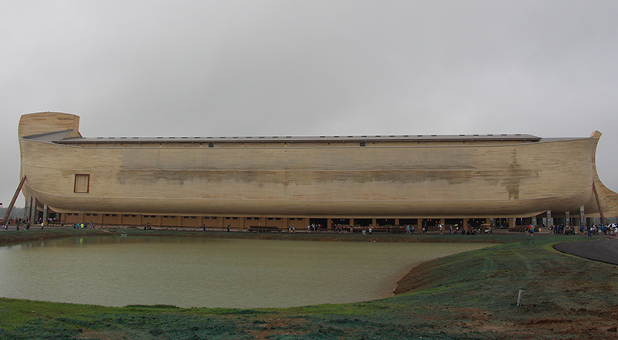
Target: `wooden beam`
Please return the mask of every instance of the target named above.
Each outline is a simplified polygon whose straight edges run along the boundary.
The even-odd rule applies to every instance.
[[[594,181],[593,179],[592,187],[595,198],[596,203],[600,214],[602,224],[605,224],[605,219],[603,211],[601,207],[600,201],[596,188]]]
[[[1,224],[5,224],[9,217],[16,200],[25,182],[26,178],[26,176],[24,176],[21,180],[19,185],[12,199],[4,216],[1,222]]]

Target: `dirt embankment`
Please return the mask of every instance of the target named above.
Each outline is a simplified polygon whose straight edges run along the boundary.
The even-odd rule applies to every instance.
[[[402,279],[397,282],[397,286],[393,293],[397,295],[433,286],[435,283],[439,282],[442,276],[439,271],[435,271],[431,262],[425,262],[411,269]]]
[[[28,230],[10,231],[0,231],[0,245],[16,244],[35,241],[41,241],[51,239],[81,236],[105,236],[114,233],[113,231],[102,229],[54,229],[50,228],[41,230],[40,228],[32,227]]]
[[[116,233],[127,234],[131,236],[190,237],[249,239],[297,241],[359,242],[383,242],[444,243],[490,243],[499,244],[519,241],[519,235],[478,235],[474,236],[429,234],[423,235],[388,234],[382,233],[370,235],[363,235],[359,233],[352,234],[344,233],[340,234],[328,232],[299,232],[295,233],[279,232],[271,232],[265,233],[210,231],[203,232],[199,229],[193,230],[154,229],[148,230],[136,228],[117,228],[113,227],[97,229],[83,229],[61,228],[57,227],[41,229],[33,225],[30,230],[10,231],[0,231],[0,245],[56,238],[80,236],[87,236],[108,235]]]

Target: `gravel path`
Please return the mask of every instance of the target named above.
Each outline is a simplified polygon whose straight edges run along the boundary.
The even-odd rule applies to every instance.
[[[588,259],[611,264],[618,265],[618,239],[604,239],[600,240],[582,241],[567,242],[554,245],[554,248],[559,251]]]

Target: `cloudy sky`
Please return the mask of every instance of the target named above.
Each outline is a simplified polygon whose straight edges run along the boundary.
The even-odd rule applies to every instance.
[[[596,156],[600,177],[607,186],[618,192],[616,147],[618,132],[618,1],[523,1],[413,1],[314,1],[61,1],[4,1],[0,6],[0,108],[2,163],[0,170],[0,202],[7,206],[19,182],[18,119],[23,114],[49,110],[80,115],[83,136],[215,136],[527,133],[544,137],[589,136],[595,129],[604,133]]]

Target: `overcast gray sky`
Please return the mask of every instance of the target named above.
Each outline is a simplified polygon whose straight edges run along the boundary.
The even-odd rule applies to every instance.
[[[49,110],[80,115],[83,136],[212,136],[528,133],[544,137],[588,137],[595,129],[604,133],[597,152],[598,173],[605,185],[618,192],[616,148],[618,136],[618,1],[503,1],[229,1],[50,1],[4,0],[0,5],[0,108],[2,164],[0,168],[0,201],[7,206],[19,182],[18,119],[23,114]]]

